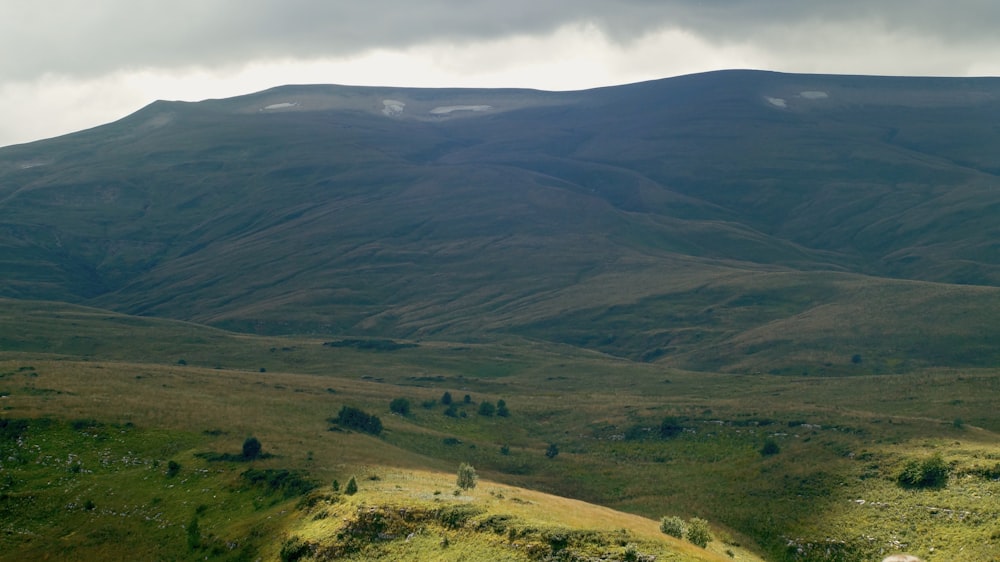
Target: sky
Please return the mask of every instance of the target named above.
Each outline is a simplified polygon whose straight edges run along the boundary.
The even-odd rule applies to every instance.
[[[585,0],[0,0],[0,146],[57,136],[117,120],[158,99],[194,101],[245,94],[284,84],[337,84],[428,87],[522,87],[552,90],[571,90],[628,83],[720,69],[749,68],[789,72],[884,75],[1000,76],[1000,2],[989,0]]]

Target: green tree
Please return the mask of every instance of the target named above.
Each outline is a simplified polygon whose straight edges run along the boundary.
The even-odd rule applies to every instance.
[[[245,460],[254,460],[260,456],[262,448],[260,441],[256,437],[250,436],[244,442],[242,448],[242,455]]]
[[[463,402],[466,404],[470,404],[472,403],[472,399],[471,396],[472,395],[466,394],[463,399]]]
[[[379,435],[382,430],[382,422],[377,416],[369,414],[357,408],[347,406],[343,406],[338,414],[337,418],[332,418],[328,421],[344,427],[350,428],[369,433],[373,435]]]
[[[457,475],[457,484],[459,488],[466,490],[475,488],[477,484],[478,476],[473,466],[463,462],[460,464]]]
[[[495,414],[496,410],[495,406],[491,402],[487,401],[480,402],[478,409],[478,414],[482,416],[491,417]]]
[[[551,459],[555,458],[559,453],[558,446],[554,443],[550,443],[546,449],[545,456]]]
[[[686,525],[680,517],[674,516],[664,516],[660,522],[660,530],[665,534],[680,539],[684,538],[686,531]]]
[[[509,417],[510,413],[505,400],[501,399],[497,402],[496,414],[500,417]]]
[[[356,479],[353,475],[348,482],[345,489],[345,494],[349,495],[353,495],[358,492],[358,487]]]
[[[445,391],[442,396],[440,400],[441,403],[446,406],[452,404],[453,400],[451,393],[449,391]]]
[[[409,414],[411,408],[410,401],[405,398],[401,397],[395,399],[391,401],[390,406],[390,411],[405,416]]]
[[[689,520],[686,533],[686,537],[688,541],[702,548],[706,548],[712,539],[709,525],[706,520],[697,517]]]

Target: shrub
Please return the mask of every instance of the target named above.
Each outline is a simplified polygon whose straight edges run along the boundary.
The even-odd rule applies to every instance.
[[[505,456],[508,456],[510,453],[510,448],[508,444],[503,444],[500,448],[500,453]]]
[[[295,562],[312,554],[314,549],[313,545],[298,537],[291,537],[283,543],[279,555],[281,562]]]
[[[445,391],[442,396],[440,400],[441,403],[446,406],[452,404],[453,400],[451,393],[447,391]]]
[[[410,402],[408,399],[400,397],[395,399],[391,401],[390,406],[390,411],[404,416],[410,414]]]
[[[285,499],[303,495],[317,487],[316,483],[308,479],[306,473],[299,471],[292,471],[285,469],[249,469],[240,474],[242,478],[250,485],[260,487],[270,492],[280,492]]]
[[[662,439],[669,439],[675,437],[683,432],[684,427],[680,418],[670,416],[663,419],[659,428],[659,434]]]
[[[242,458],[248,460],[254,460],[260,456],[262,448],[260,441],[256,437],[250,436],[244,442],[242,448]]]
[[[476,487],[478,476],[473,466],[466,463],[461,463],[458,470],[457,477],[457,484],[459,488],[466,490],[472,489]]]
[[[172,478],[180,472],[181,466],[180,464],[173,460],[168,462],[166,475],[168,478]]]
[[[350,495],[354,495],[358,490],[356,479],[353,475],[348,482],[345,489],[345,494]]]
[[[709,526],[706,520],[699,518],[693,518],[689,520],[686,533],[686,537],[688,541],[704,549],[711,542],[712,538]]]
[[[509,417],[510,413],[505,401],[505,400],[501,399],[497,401],[496,411],[496,415],[500,417]]]
[[[772,456],[777,454],[780,452],[780,448],[778,444],[772,439],[767,439],[764,444],[760,450],[760,454],[763,456]]]
[[[196,515],[192,519],[187,527],[187,544],[189,549],[192,550],[199,548],[201,541],[201,537],[198,519]]]
[[[341,426],[354,429],[374,435],[379,435],[382,430],[382,422],[377,416],[369,414],[357,408],[347,406],[343,406],[336,418],[329,419],[331,422]]]
[[[468,394],[466,394],[463,399],[463,402],[466,404],[470,404],[472,403],[472,399],[470,395]]]
[[[458,411],[457,407],[453,404],[449,404],[444,413],[445,416],[456,418],[458,417]]]
[[[945,486],[951,469],[938,453],[922,461],[911,459],[897,478],[898,483],[903,487],[914,488],[941,488]]]
[[[495,414],[496,410],[495,406],[491,402],[487,401],[483,401],[478,408],[478,414],[482,416],[491,417]]]
[[[680,539],[684,538],[686,531],[686,526],[684,522],[680,517],[674,516],[664,516],[660,522],[660,530],[665,534]]]
[[[554,443],[550,443],[547,448],[545,454],[546,458],[552,459],[556,457],[559,453],[558,446]]]

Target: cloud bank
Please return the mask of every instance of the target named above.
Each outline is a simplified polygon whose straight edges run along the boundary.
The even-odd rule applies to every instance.
[[[155,99],[198,99],[229,96],[290,82],[374,84],[417,86],[507,86],[570,90],[724,68],[758,68],[794,72],[963,76],[1000,74],[1000,3],[984,0],[900,0],[823,2],[812,0],[507,0],[342,1],[320,0],[130,0],[11,2],[0,11],[0,145],[74,130],[120,117]]]

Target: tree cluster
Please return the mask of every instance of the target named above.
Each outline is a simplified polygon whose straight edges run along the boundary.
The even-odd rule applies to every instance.
[[[342,427],[353,429],[374,435],[379,435],[382,430],[382,421],[375,415],[369,414],[357,408],[347,406],[343,406],[338,414],[337,418],[331,418],[329,421]]]

